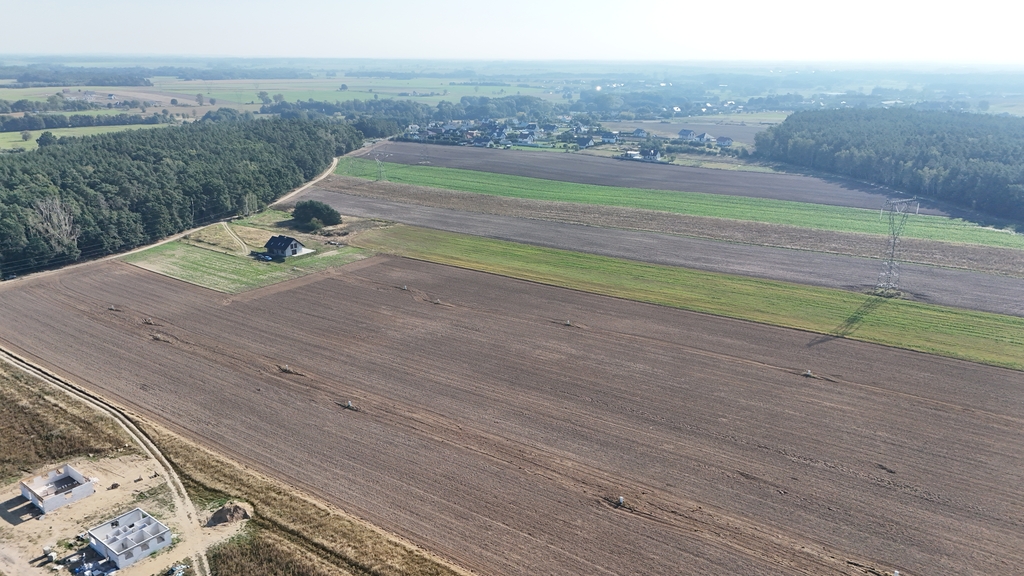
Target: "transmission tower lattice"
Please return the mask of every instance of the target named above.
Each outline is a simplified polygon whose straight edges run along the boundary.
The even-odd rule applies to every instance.
[[[875,293],[884,296],[895,296],[899,294],[900,263],[902,258],[901,241],[901,236],[910,213],[908,208],[916,202],[917,206],[915,213],[919,213],[920,204],[915,197],[910,199],[888,200],[880,211],[880,219],[886,209],[888,209],[889,223],[889,231],[887,247],[883,257],[883,265],[876,284]]]

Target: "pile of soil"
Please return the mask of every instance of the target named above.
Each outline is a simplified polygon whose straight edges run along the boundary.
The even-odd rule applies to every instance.
[[[250,516],[246,509],[239,505],[233,503],[229,503],[215,512],[208,521],[206,525],[209,527],[216,526],[221,524],[237,522],[237,521],[250,519]]]

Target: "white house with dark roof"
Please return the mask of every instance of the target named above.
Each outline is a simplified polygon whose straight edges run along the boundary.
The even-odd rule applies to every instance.
[[[268,255],[272,257],[283,257],[296,256],[311,253],[315,251],[304,247],[301,242],[291,237],[282,235],[275,235],[264,245]]]
[[[118,569],[122,569],[170,545],[172,541],[172,535],[169,528],[138,507],[88,531],[90,546],[95,551],[115,564]]]
[[[715,137],[705,132],[697,136],[696,140],[703,143],[711,142],[715,142]]]
[[[724,136],[718,136],[716,140],[717,145],[721,147],[727,147],[732,145],[734,141],[732,138]]]
[[[21,495],[31,502],[45,514],[91,495],[95,492],[94,479],[88,478],[68,464],[48,471],[42,475],[20,482]]]
[[[685,141],[692,141],[697,138],[697,134],[692,130],[687,129],[683,129],[678,132],[679,138]]]

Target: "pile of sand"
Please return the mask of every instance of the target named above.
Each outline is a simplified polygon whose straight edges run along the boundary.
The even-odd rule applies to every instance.
[[[211,527],[226,523],[231,523],[251,518],[246,509],[237,504],[229,503],[224,506],[215,512],[208,521],[206,526]]]

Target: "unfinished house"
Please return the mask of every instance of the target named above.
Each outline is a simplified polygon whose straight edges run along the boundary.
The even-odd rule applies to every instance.
[[[137,508],[96,527],[88,532],[90,545],[97,553],[115,563],[119,570],[171,544],[171,533],[167,527],[141,509]]]
[[[68,464],[49,471],[44,475],[20,482],[21,495],[34,504],[45,514],[63,506],[74,502],[91,495],[95,492],[94,479],[87,478]]]

